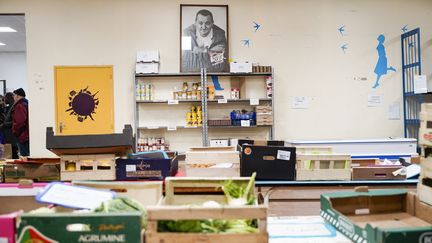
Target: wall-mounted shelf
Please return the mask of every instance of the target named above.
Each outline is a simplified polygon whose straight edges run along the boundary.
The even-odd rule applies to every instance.
[[[138,100],[135,102],[140,103],[164,103],[168,104],[168,100]],[[250,99],[226,99],[227,103],[250,102],[252,100]],[[203,102],[200,100],[178,100],[179,103],[198,103]],[[273,100],[270,98],[261,98],[259,99],[260,103],[261,101],[268,102]],[[224,104],[222,103],[221,103],[217,100],[207,100],[208,103],[215,103]]]
[[[272,107],[272,114],[274,114],[273,96],[274,92],[273,72],[259,73],[206,73],[204,69],[201,73],[175,73],[141,74],[135,75],[135,84],[151,85],[153,100],[134,100],[135,110],[135,123],[137,138],[154,137],[164,137],[170,144],[170,149],[182,152],[193,146],[207,146],[211,138],[223,138],[230,137],[234,138],[273,139],[274,125],[241,127],[243,126],[207,126],[208,119],[225,119],[230,116],[231,111],[245,110],[252,111],[257,104]],[[183,82],[190,84],[200,82],[201,87],[212,86],[212,75],[217,76],[222,90],[215,90],[215,96],[219,95],[225,98],[221,100],[207,100],[207,89],[202,90],[200,99],[192,100],[172,100],[173,92],[181,91]],[[186,115],[192,106],[201,106],[203,126],[199,127],[181,126],[169,126],[165,124],[186,124]],[[240,99],[232,99],[232,89],[237,89],[240,94]],[[267,84],[271,85],[269,89]],[[267,91],[270,90],[270,96]]]

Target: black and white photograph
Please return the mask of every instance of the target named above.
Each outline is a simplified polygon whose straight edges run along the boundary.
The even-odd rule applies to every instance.
[[[208,72],[229,72],[228,58],[229,54],[228,41],[228,5],[180,5],[180,22],[181,37],[180,72],[199,72],[202,68],[206,68]]]

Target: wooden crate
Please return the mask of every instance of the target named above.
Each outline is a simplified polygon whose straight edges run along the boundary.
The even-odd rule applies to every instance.
[[[131,182],[123,182],[89,181],[72,181],[73,186],[74,185],[90,187],[98,189],[114,191],[120,197],[126,197],[134,199],[138,201],[145,206],[153,205],[157,205],[162,197],[162,181],[155,181],[141,182],[137,181]]]
[[[332,154],[333,152],[333,151],[332,147],[324,146],[296,146],[296,153],[301,154]]]
[[[428,157],[430,158],[422,159],[421,162],[421,173],[418,184],[417,185],[417,190],[418,196],[420,200],[421,201],[430,205],[432,205],[432,158]]]
[[[329,155],[321,154],[297,154],[296,160],[296,179],[299,180],[351,180],[351,156],[349,155],[333,154]]]
[[[216,243],[259,243],[268,242],[268,235],[266,226],[267,214],[267,206],[263,205],[243,206],[223,206],[219,208],[205,208],[198,206],[191,206],[191,204],[197,205],[209,200],[213,200],[222,203],[226,203],[224,194],[214,194],[220,192],[220,188],[224,181],[232,178],[178,178],[168,177],[165,182],[165,187],[166,197],[162,200],[158,206],[150,206],[147,208],[148,224],[145,234],[147,243],[158,243],[162,242],[183,243],[201,242]],[[157,232],[157,223],[161,220],[187,220],[211,219],[258,219],[258,223],[259,233],[238,234],[191,233]],[[232,179],[247,185],[249,178],[236,177]],[[203,189],[206,191],[215,192],[208,195],[196,193]],[[181,189],[182,194],[175,194]],[[190,190],[191,194],[184,193]]]
[[[191,148],[190,151],[186,152],[185,168],[185,172],[187,176],[192,177],[196,176],[205,177],[220,177],[222,176],[227,177],[240,176],[240,159],[239,152],[235,150],[235,147],[208,147],[204,148]]]
[[[115,154],[95,154],[93,155],[61,155],[60,158],[61,159],[60,166],[61,168],[60,173],[60,177],[62,181],[82,180],[116,180],[115,173],[116,173],[115,166]],[[75,163],[75,169],[72,168]]]
[[[422,148],[422,155],[425,156],[424,151],[424,147],[426,146],[431,147],[432,145],[432,103],[422,103],[421,106],[421,111],[419,114],[420,121],[419,132],[419,138],[418,142],[419,144]]]
[[[404,166],[369,166],[365,167],[362,166],[358,167],[353,167],[352,170],[352,179],[355,180],[404,180],[406,179],[406,175],[399,174],[395,176],[395,175],[392,174],[397,170],[402,168]]]

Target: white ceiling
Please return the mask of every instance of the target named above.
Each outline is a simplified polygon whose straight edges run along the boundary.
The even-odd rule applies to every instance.
[[[25,19],[24,15],[0,15],[0,27],[10,27],[16,30],[18,32],[0,32],[0,42],[6,44],[5,46],[0,46],[0,52],[21,52],[26,51]]]

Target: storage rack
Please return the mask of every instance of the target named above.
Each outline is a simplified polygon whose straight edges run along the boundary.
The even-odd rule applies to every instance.
[[[209,129],[241,129],[268,128],[268,137],[265,139],[273,139],[274,133],[274,101],[273,103],[275,87],[273,72],[245,73],[207,73],[205,69],[201,69],[201,72],[197,73],[169,73],[147,74],[135,74],[135,86],[141,79],[150,78],[160,78],[193,77],[200,77],[201,88],[202,87],[207,87],[207,76],[230,77],[238,77],[242,78],[253,77],[271,77],[272,87],[272,98],[259,98],[259,101],[268,104],[272,107],[273,125],[250,126],[246,127],[238,126],[208,126],[208,116],[209,112],[208,104],[217,104],[219,100],[207,100],[207,89],[203,88],[201,94],[201,99],[197,100],[178,100],[179,103],[201,103],[203,120],[203,124],[202,127],[174,126],[159,125],[157,126],[140,126],[140,105],[163,104],[168,104],[169,99],[149,100],[137,100],[134,95],[135,103],[134,101],[135,109],[135,127],[136,141],[138,142],[141,130],[162,129],[170,130],[185,129],[201,129],[202,146],[209,146]],[[247,98],[242,98],[240,99],[226,99],[229,104],[238,104],[250,102],[251,99]]]

